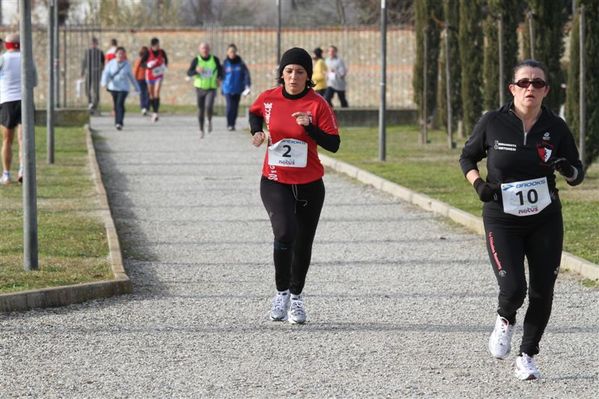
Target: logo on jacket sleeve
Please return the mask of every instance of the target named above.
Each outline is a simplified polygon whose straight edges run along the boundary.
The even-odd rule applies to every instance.
[[[537,145],[537,152],[541,160],[545,163],[550,159],[553,151],[554,146],[553,145],[546,142],[539,142]]]
[[[272,109],[273,104],[270,102],[265,102],[264,104],[263,102],[264,112],[264,119],[267,126],[269,126],[270,119],[271,115]]]

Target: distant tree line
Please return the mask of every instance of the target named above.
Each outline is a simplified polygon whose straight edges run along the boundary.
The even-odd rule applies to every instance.
[[[90,3],[88,18],[100,23],[105,27],[116,27],[125,24],[132,27],[150,26],[204,26],[211,25],[270,26],[277,16],[276,0],[142,0],[137,2],[124,0],[79,0]],[[308,26],[373,24],[379,21],[380,0],[280,0],[282,8],[282,21],[285,26]],[[387,0],[389,24],[410,24],[412,20],[414,0]]]
[[[575,135],[579,135],[579,18],[578,11],[573,11],[572,0],[415,0],[413,5],[416,42],[416,58],[413,77],[414,100],[418,107],[421,123],[438,124],[447,128],[447,110],[445,52],[449,50],[449,67],[452,119],[452,129],[461,124],[463,135],[468,135],[483,112],[500,107],[500,95],[507,103],[512,99],[507,88],[512,79],[512,69],[519,59],[534,58],[548,66],[551,91],[543,103],[557,114],[564,104],[566,118]],[[586,70],[585,99],[587,114],[584,164],[588,167],[599,155],[599,87],[599,23],[599,0],[577,0],[578,5],[585,4],[585,48]],[[503,80],[500,85],[499,28],[501,32]],[[565,58],[565,41],[570,34],[570,56]],[[428,79],[424,93],[424,76]]]

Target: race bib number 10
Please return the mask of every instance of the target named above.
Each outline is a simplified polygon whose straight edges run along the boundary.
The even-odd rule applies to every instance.
[[[504,212],[518,216],[527,216],[537,214],[547,207],[551,203],[551,199],[548,187],[547,177],[517,182],[507,183],[501,184],[501,192]]]
[[[300,168],[306,167],[307,163],[308,148],[308,144],[300,140],[290,139],[283,139],[268,147],[268,164],[272,166],[278,166]]]

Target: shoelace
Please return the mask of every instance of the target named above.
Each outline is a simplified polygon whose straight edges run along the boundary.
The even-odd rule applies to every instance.
[[[304,305],[303,301],[299,300],[292,300],[291,302],[290,311],[293,312],[304,312]]]
[[[506,345],[508,343],[509,339],[509,323],[501,321],[501,329],[500,342],[502,345]]]
[[[285,309],[286,305],[286,301],[288,297],[285,295],[277,295],[274,300],[273,303],[273,307],[277,308],[279,310]]]

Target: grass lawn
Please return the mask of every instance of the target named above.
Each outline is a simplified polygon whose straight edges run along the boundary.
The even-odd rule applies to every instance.
[[[160,113],[164,115],[196,115],[198,111],[196,104],[173,105],[171,104],[160,104]],[[137,99],[133,100],[128,98],[126,105],[126,111],[128,115],[139,114],[140,111],[138,101]],[[214,105],[214,111],[216,116],[225,116],[225,107],[221,105]],[[101,112],[105,115],[111,112],[112,105],[104,102],[100,107]],[[247,113],[247,107],[240,105],[238,115],[242,120]],[[151,113],[151,110],[147,111]]]
[[[105,230],[102,220],[95,213],[98,208],[97,196],[88,165],[88,159],[84,131],[79,127],[74,128],[56,128],[56,139],[55,164],[51,166],[46,163],[46,145],[45,128],[36,128],[39,261],[40,271],[25,272],[23,268],[23,243],[22,190],[20,185],[15,182],[8,186],[0,186],[0,229],[1,233],[0,248],[0,293],[102,280],[113,278],[108,257],[108,247]],[[15,179],[18,166],[17,145],[14,137],[12,174]]]
[[[458,161],[465,139],[458,139],[458,148],[451,150],[447,148],[445,131],[429,131],[430,143],[424,146],[418,144],[419,127],[414,126],[395,126],[387,129],[387,162],[378,162],[378,128],[342,128],[342,143],[339,151],[334,157],[376,174],[384,178],[447,203],[476,215],[481,215],[482,206],[473,189],[463,176]],[[557,177],[562,202],[565,227],[565,250],[595,263],[599,263],[599,168],[599,164],[595,163],[589,168],[585,181],[577,187],[569,187],[563,178]],[[486,175],[483,162],[479,164],[482,176]]]

